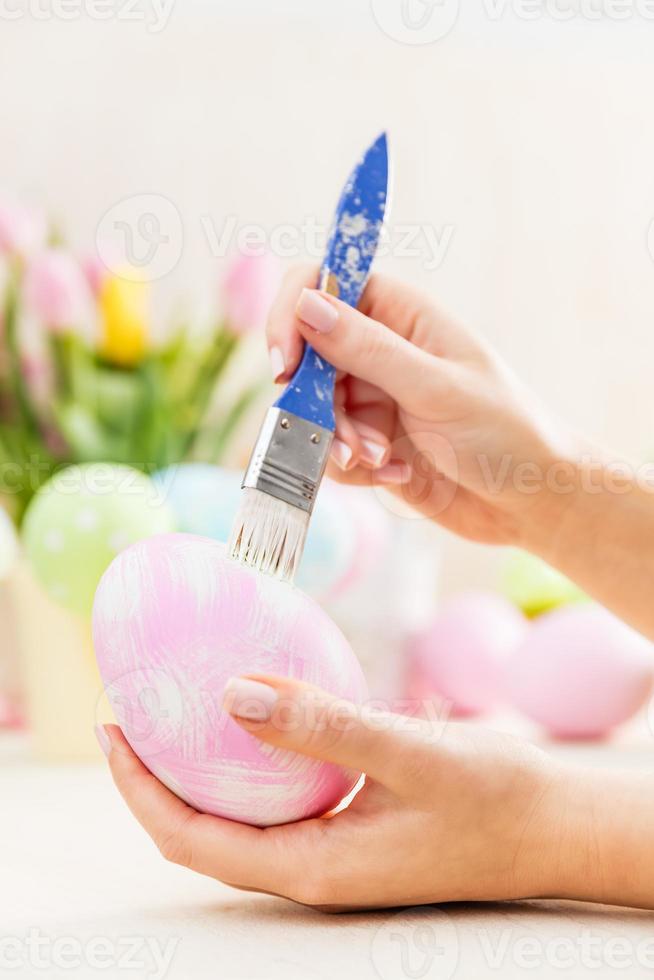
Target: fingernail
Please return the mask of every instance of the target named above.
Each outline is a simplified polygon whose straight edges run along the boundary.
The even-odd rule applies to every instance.
[[[224,690],[223,705],[229,713],[244,719],[254,721],[264,721],[270,719],[274,707],[278,700],[278,693],[271,687],[263,683],[246,678],[234,677],[228,680]]]
[[[112,744],[110,738],[104,725],[97,725],[93,728],[100,747],[106,757],[109,758],[112,748]]]
[[[361,456],[363,460],[375,467],[381,467],[388,451],[387,447],[379,444],[367,439],[361,439]]]
[[[347,466],[352,458],[352,450],[347,443],[335,438],[332,443],[330,451],[331,457],[334,461],[341,469],[346,470]]]
[[[269,350],[269,357],[274,382],[285,373],[285,365],[283,353],[279,347],[275,346]]]
[[[297,315],[304,322],[320,333],[328,333],[333,330],[339,315],[337,309],[317,291],[305,288],[302,292],[296,308]]]
[[[403,462],[390,462],[376,471],[375,476],[375,480],[385,483],[401,485],[409,482],[411,478],[411,469],[407,463]]]

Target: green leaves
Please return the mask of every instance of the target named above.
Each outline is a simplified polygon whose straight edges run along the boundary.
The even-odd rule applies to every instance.
[[[57,466],[78,462],[108,461],[130,465],[148,473],[189,458],[221,462],[241,421],[262,387],[259,378],[249,382],[225,404],[220,415],[206,421],[213,397],[239,345],[239,337],[219,323],[205,340],[195,338],[186,328],[179,328],[165,344],[149,350],[136,366],[122,367],[107,361],[78,334],[57,332],[44,336],[42,369],[51,375],[51,392],[45,403],[36,397],[22,368],[20,326],[21,269],[13,268],[4,299],[5,375],[0,377],[0,467],[7,480],[0,479],[0,492],[17,496],[17,511],[22,512],[33,494]]]

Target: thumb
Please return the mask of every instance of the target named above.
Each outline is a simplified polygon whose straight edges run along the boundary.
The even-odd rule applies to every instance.
[[[222,706],[240,726],[266,743],[365,773],[388,786],[394,781],[399,782],[401,769],[398,758],[401,754],[394,731],[394,715],[370,711],[349,701],[337,698],[314,686],[287,678],[254,675],[231,678],[226,685]]]
[[[433,404],[434,399],[444,396],[450,366],[444,361],[426,352],[389,327],[367,316],[327,293],[306,288],[302,292],[296,308],[299,328],[305,340],[338,369],[370,383],[388,393],[401,405]]]

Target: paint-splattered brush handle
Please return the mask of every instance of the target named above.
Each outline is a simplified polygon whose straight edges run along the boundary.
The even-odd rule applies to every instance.
[[[373,259],[377,249],[386,213],[389,185],[389,164],[387,136],[384,132],[370,147],[348,178],[337,207],[319,280],[318,286],[353,307],[357,306],[368,279]],[[292,380],[274,406],[333,433],[335,428],[334,401],[335,368],[319,355],[307,344],[300,364]]]

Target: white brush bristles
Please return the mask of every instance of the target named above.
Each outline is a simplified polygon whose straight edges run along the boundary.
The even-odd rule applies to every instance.
[[[262,491],[244,487],[241,503],[228,544],[229,556],[241,563],[288,582],[292,582],[301,560],[311,515]]]

